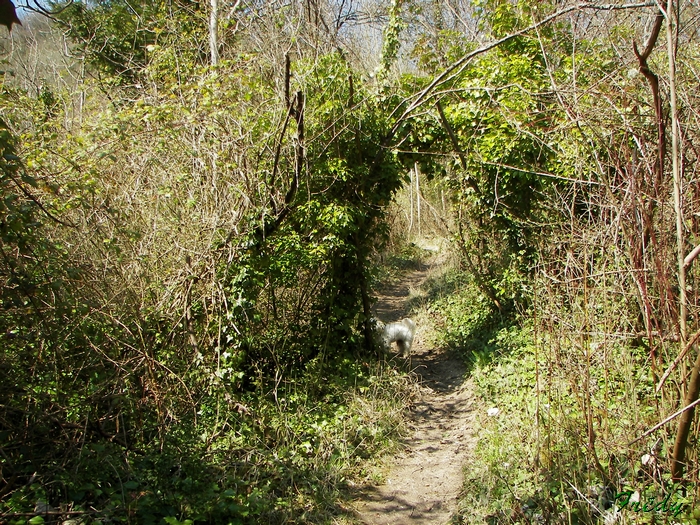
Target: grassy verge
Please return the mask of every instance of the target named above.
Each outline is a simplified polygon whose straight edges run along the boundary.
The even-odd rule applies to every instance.
[[[634,345],[632,340],[607,336],[601,331],[594,337],[548,325],[535,310],[508,319],[498,316],[471,280],[453,271],[434,284],[430,309],[438,327],[436,338],[463,351],[468,359],[479,402],[479,415],[475,432],[479,440],[473,457],[466,467],[464,493],[455,523],[527,524],[532,523],[697,523],[696,473],[689,472],[687,481],[672,484],[667,467],[676,425],[672,423],[636,441],[646,431],[675,410],[675,402],[656,394],[646,348]]]

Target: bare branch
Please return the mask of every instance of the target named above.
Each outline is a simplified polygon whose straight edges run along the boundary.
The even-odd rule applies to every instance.
[[[668,368],[661,378],[658,383],[655,391],[658,393],[663,386],[666,380],[673,371],[683,359],[687,354],[688,350],[693,347],[700,337],[700,330],[692,336],[690,340],[683,348],[674,361]]]
[[[640,436],[626,445],[628,447],[652,433],[664,425],[685,412],[693,408],[700,402],[700,398],[691,404],[684,407],[665,419],[664,420],[645,432]]]
[[[585,2],[572,5],[553,13],[541,20],[521,30],[517,31],[490,43],[484,45],[462,57],[440,74],[425,88],[415,96],[413,100],[397,119],[391,131],[390,136],[394,135],[406,119],[431,96],[438,87],[454,79],[461,74],[472,59],[516,38],[539,28],[573,11],[588,9],[599,10],[613,10],[636,9],[655,6],[655,2],[645,2],[630,4],[607,4],[597,5]]]
[[[683,265],[685,269],[689,268],[692,263],[697,257],[700,253],[700,245],[698,245],[685,257]]]
[[[68,8],[74,3],[74,0],[70,0],[67,4],[59,8],[54,11],[52,11],[41,6],[38,0],[32,0],[31,2],[28,0],[19,6],[29,11],[36,12],[40,13],[50,18],[52,18],[57,15],[61,13]]]

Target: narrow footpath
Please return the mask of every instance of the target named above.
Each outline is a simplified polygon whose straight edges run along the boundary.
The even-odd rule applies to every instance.
[[[363,487],[355,504],[357,515],[365,525],[442,525],[449,523],[456,510],[463,482],[463,468],[469,459],[476,441],[472,434],[474,415],[471,389],[464,379],[466,369],[460,357],[444,349],[427,347],[423,342],[420,323],[412,352],[411,367],[420,379],[420,388],[410,415],[409,434],[403,443],[403,450],[392,460],[384,477],[384,485]],[[378,318],[387,322],[396,320],[407,315],[405,303],[411,289],[418,289],[427,276],[428,267],[410,274],[398,284],[386,289],[376,308]]]

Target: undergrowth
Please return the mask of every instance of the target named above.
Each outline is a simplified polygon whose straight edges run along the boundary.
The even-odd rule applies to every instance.
[[[402,429],[404,412],[411,391],[406,375],[384,365],[345,358],[334,363],[313,363],[303,375],[268,385],[264,395],[253,392],[234,403],[227,418],[224,413],[207,413],[203,406],[197,421],[183,422],[163,440],[155,432],[149,446],[139,450],[129,450],[115,443],[97,443],[84,446],[76,463],[56,468],[62,472],[49,487],[38,480],[13,493],[3,507],[10,525],[43,523],[44,518],[18,515],[27,509],[57,501],[72,501],[70,505],[62,505],[60,510],[76,512],[77,523],[130,523],[147,524],[212,523],[238,525],[264,523],[330,523],[345,512],[342,502],[350,485],[371,475],[367,470],[368,460],[388,449]],[[100,513],[92,513],[91,508],[101,508]]]
[[[455,269],[450,269],[427,281],[426,286],[428,290],[427,304],[427,312],[435,329],[432,343],[436,346],[460,349],[470,367],[489,362],[496,347],[494,336],[510,321],[494,308],[492,303],[474,284],[470,277]]]
[[[426,263],[431,254],[422,249],[414,243],[406,243],[399,246],[392,246],[378,257],[378,263],[373,270],[372,281],[375,286],[385,285],[388,283],[397,281],[408,271],[419,269]]]
[[[475,433],[478,437],[477,447],[465,470],[464,494],[454,523],[526,524],[535,523],[697,523],[698,512],[694,482],[672,483],[666,462],[673,444],[673,423],[643,437],[644,432],[659,422],[658,414],[671,414],[674,404],[656,394],[645,348],[628,340],[602,336],[585,337],[548,329],[533,311],[505,318],[494,311],[473,281],[454,270],[433,283],[430,310],[437,328],[435,339],[462,350],[469,361],[480,409]]]

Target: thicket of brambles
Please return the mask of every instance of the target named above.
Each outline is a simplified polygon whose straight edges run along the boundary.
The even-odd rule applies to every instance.
[[[468,467],[462,518],[466,522],[680,522],[696,520],[697,454],[695,410],[668,417],[697,400],[699,374],[697,264],[698,227],[697,130],[697,9],[689,4],[543,4],[485,1],[418,12],[419,26],[437,29],[419,34],[416,60],[431,78],[441,79],[434,107],[422,117],[431,138],[451,159],[441,175],[452,185],[455,211],[453,233],[462,268],[446,283],[453,292],[430,307],[444,327],[442,341],[463,348],[472,359],[475,384],[486,404],[500,410],[498,417],[484,416],[473,463]],[[463,58],[493,44],[499,44],[466,63]]]
[[[473,364],[473,376],[485,400],[500,407],[499,418],[484,418],[476,458],[467,471],[463,522],[594,522],[604,517],[617,493],[637,490],[644,501],[669,495],[690,510],[698,472],[693,409],[645,435],[645,431],[698,396],[696,251],[699,207],[696,172],[698,85],[697,7],[689,4],[615,4],[472,0],[229,2],[103,0],[94,2],[55,2],[22,14],[24,25],[3,41],[0,157],[0,346],[0,495],[2,520],[24,524],[39,503],[82,522],[175,523],[328,523],[344,519],[343,488],[399,430],[410,390],[407,377],[376,361],[369,326],[376,252],[401,221],[387,221],[389,206],[412,169],[421,175],[434,228],[449,237],[459,265],[443,276],[427,308],[438,327],[436,342],[461,348]],[[622,512],[619,520],[671,520],[669,512]]]

